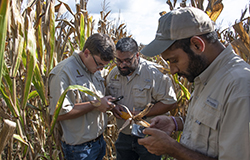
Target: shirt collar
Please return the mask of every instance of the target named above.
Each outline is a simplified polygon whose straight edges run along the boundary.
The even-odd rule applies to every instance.
[[[234,53],[231,45],[230,45],[224,49],[215,59],[201,74],[194,79],[194,83],[196,84],[200,84],[206,85],[207,83],[219,69],[226,65],[231,58],[236,54]]]
[[[82,68],[88,72],[89,72],[87,68],[81,59],[79,53],[82,51],[75,51],[74,50],[73,55],[76,59],[76,60]]]

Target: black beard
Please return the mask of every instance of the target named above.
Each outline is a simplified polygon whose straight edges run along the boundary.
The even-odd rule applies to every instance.
[[[180,73],[180,75],[184,75],[187,79],[190,82],[194,82],[194,79],[198,76],[207,68],[208,64],[207,60],[203,57],[199,55],[195,55],[194,53],[188,53],[189,61],[189,63],[187,71],[190,74],[184,74]]]
[[[135,69],[128,67],[124,67],[123,70],[124,68],[128,70],[123,71],[122,72],[120,67],[118,67],[118,69],[120,73],[122,76],[126,76],[133,72],[134,70],[135,72]]]

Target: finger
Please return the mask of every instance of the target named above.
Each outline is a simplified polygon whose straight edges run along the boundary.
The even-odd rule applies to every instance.
[[[147,134],[150,135],[154,135],[154,132],[155,134],[158,130],[159,129],[151,128],[145,128],[143,131],[143,133],[147,135]]]
[[[116,107],[117,106],[113,103],[111,103],[110,106],[111,108],[109,109],[112,109]]]
[[[113,112],[114,116],[119,119],[122,119],[122,117],[120,117],[120,115],[115,112]]]
[[[150,120],[150,126],[148,127],[153,128],[155,128],[153,127],[157,124],[156,123],[155,121],[151,122]]]
[[[147,138],[139,138],[138,140],[138,144],[142,145],[146,145]]]

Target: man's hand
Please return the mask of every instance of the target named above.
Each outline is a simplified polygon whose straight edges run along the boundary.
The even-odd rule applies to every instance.
[[[145,138],[138,139],[138,142],[139,144],[144,146],[150,153],[158,155],[162,155],[167,153],[171,153],[171,147],[174,143],[178,143],[173,139],[165,132],[155,128],[147,128],[143,130],[143,133],[148,135],[150,135]]]
[[[113,108],[112,111],[115,117],[119,119],[121,119],[123,118],[119,115],[123,114],[120,112],[125,110],[124,109],[121,105],[115,105],[117,106]]]
[[[162,115],[163,116],[157,116],[152,119],[151,120],[150,128],[156,128],[165,132],[169,135],[175,130],[175,125],[173,119],[170,117]]]
[[[116,105],[113,103],[109,101],[116,99],[115,98],[115,97],[110,96],[106,96],[102,98],[101,99],[101,105],[95,108],[98,110],[104,113],[109,110],[112,110]]]

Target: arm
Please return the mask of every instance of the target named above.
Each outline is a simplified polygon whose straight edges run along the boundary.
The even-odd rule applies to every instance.
[[[150,153],[154,154],[159,155],[167,154],[178,159],[185,160],[218,160],[193,151],[183,146],[173,139],[165,132],[162,131],[158,129],[152,128],[145,128],[143,132],[144,134],[148,134],[149,136],[145,138],[139,139],[138,138],[138,142],[140,145],[144,145]]]
[[[113,99],[111,96],[107,96],[102,98],[101,97],[101,102],[100,106],[96,107],[91,104],[90,102],[76,103],[70,112],[67,113],[62,115],[59,115],[57,120],[60,121],[62,120],[73,119],[77,118],[93,110],[99,110],[100,112],[104,112],[104,113],[108,110],[112,109],[114,106],[114,104],[108,100]]]
[[[153,105],[153,106],[149,112],[146,116],[153,116],[160,115],[166,113],[166,112],[171,110],[175,108],[176,107],[176,103],[170,104],[165,104],[161,102],[157,102],[157,103]]]
[[[158,72],[154,75],[155,77],[151,93],[153,99],[157,101],[146,116],[155,116],[163,114],[177,107],[176,99],[176,96],[174,91],[172,82],[168,75],[164,75],[160,72]]]
[[[174,121],[171,117],[163,115],[159,116],[157,116],[150,120],[151,125],[150,123],[150,128],[155,128],[165,132],[169,135],[171,135],[172,132],[176,130],[176,125]],[[184,126],[182,125],[184,125],[180,118],[179,117],[175,117],[176,122],[177,122],[179,132],[180,131],[182,131]]]

